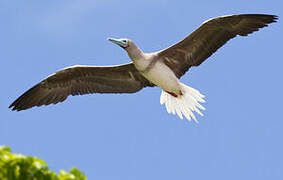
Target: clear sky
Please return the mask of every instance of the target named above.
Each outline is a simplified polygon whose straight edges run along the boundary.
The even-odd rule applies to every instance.
[[[129,37],[146,52],[156,51],[167,47],[186,37],[204,21],[210,18],[229,14],[252,13],[265,13],[283,16],[283,1],[279,0],[195,1],[182,0],[178,1],[162,0],[52,0],[46,1],[30,0],[26,1],[0,0],[0,50],[1,67],[0,76],[1,80],[0,107],[0,143],[10,146],[14,152],[36,156],[46,161],[52,170],[78,168],[84,172],[90,180],[150,180],[227,179],[231,180],[246,179],[283,179],[283,148],[282,141],[283,133],[282,102],[283,98],[282,71],[282,21],[278,22],[247,37],[238,37],[230,41],[199,67],[191,69],[180,81],[199,90],[206,95],[204,117],[197,116],[200,124],[181,120],[176,116],[167,114],[165,107],[159,104],[161,88],[147,88],[135,94],[106,95],[98,94],[70,97],[63,103],[13,113],[8,107],[18,96],[49,75],[64,67],[78,64],[93,65],[109,65],[126,63],[130,61],[123,49],[105,40],[109,37]]]

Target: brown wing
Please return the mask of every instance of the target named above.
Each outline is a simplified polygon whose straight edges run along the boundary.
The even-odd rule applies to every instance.
[[[233,38],[238,35],[242,36],[246,36],[251,33],[259,30],[259,28],[265,27],[269,24],[277,21],[277,16],[272,15],[256,14],[244,14],[242,15],[235,15],[219,17],[209,20],[203,23],[200,27],[187,37],[183,40],[176,44],[164,50],[159,52],[159,56],[164,60],[164,63],[172,69],[177,77],[179,78],[192,66],[198,66],[218,49],[222,46],[229,40]]]
[[[134,93],[140,90],[144,87],[150,86],[154,86],[140,74],[133,64],[132,62],[128,64],[115,66],[75,66],[64,69],[55,73],[44,80],[30,89],[22,95],[8,107],[18,111],[27,109],[35,106],[48,105],[52,103],[55,104],[63,101],[70,95],[78,95],[94,93]]]

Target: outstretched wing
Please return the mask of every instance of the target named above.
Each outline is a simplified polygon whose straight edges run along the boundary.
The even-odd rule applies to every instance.
[[[246,36],[251,33],[259,30],[259,28],[265,27],[269,24],[277,21],[277,16],[272,15],[258,14],[243,14],[241,15],[233,15],[214,18],[203,23],[200,27],[187,37],[183,40],[176,44],[166,49],[159,52],[159,57],[163,59],[165,64],[170,67],[178,78],[185,74],[186,71],[192,66],[198,66],[229,40],[237,36],[238,35],[242,36]]]
[[[146,86],[155,86],[142,76],[135,67],[133,63],[121,65],[115,66],[76,66],[68,67],[53,74],[48,77],[47,78],[30,89],[22,95],[8,107],[18,111],[27,109],[35,106],[48,105],[52,103],[55,104],[63,101],[70,95],[78,95],[94,93],[134,93],[140,90]]]

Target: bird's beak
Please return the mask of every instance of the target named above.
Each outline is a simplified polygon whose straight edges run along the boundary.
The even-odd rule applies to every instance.
[[[126,44],[120,40],[119,39],[111,38],[106,39],[108,40],[120,46],[120,47],[125,48],[125,46]]]

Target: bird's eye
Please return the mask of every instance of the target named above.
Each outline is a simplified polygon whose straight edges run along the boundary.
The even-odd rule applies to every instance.
[[[122,40],[122,42],[126,43],[127,41],[126,40]]]

